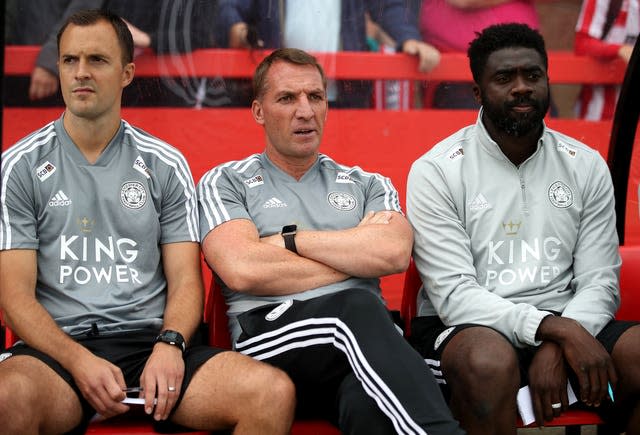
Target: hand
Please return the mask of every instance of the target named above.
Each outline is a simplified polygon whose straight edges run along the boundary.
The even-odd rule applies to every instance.
[[[81,353],[74,361],[74,365],[69,370],[83,396],[102,417],[108,418],[125,412],[129,410],[128,406],[122,403],[126,396],[123,390],[126,386],[121,370],[113,364],[86,351]]]
[[[31,76],[29,91],[29,97],[31,101],[42,99],[52,95],[56,93],[58,89],[58,79],[56,75],[41,67],[37,66],[33,69]]]
[[[549,421],[558,416],[569,407],[567,392],[567,375],[564,360],[563,352],[560,346],[553,342],[547,341],[542,344],[537,351],[529,368],[529,383],[536,422],[538,426],[543,426],[544,421]],[[553,408],[552,404],[561,403],[560,408]]]
[[[581,324],[572,319],[555,316],[547,316],[541,323],[538,331],[542,340],[553,340],[561,346],[565,359],[577,376],[580,384],[580,400],[590,406],[599,406],[602,400],[608,396],[608,381],[615,388],[617,381],[617,376],[610,356],[599,341],[594,338]]]
[[[245,22],[240,22],[232,25],[229,31],[229,48],[251,48],[250,44],[248,40],[248,26]]]
[[[132,24],[126,20],[124,20],[132,35],[134,47],[138,48],[142,48],[142,49],[150,47],[151,43],[151,38],[148,34]]]
[[[154,415],[154,420],[166,420],[174,406],[179,396],[184,375],[184,363],[182,352],[178,347],[165,343],[156,343],[152,353],[148,359],[140,379],[140,385],[143,389],[142,395],[145,399],[145,413],[150,414],[154,411],[153,402],[154,398],[157,399]]]
[[[380,212],[369,211],[360,222],[357,226],[369,225],[370,224],[389,224],[389,223],[393,217],[393,212],[387,211],[378,211]]]
[[[621,58],[628,64],[633,51],[633,46],[628,44],[626,44],[621,46],[618,52],[618,56]]]
[[[419,66],[418,70],[421,72],[426,72],[430,71],[438,65],[440,61],[440,52],[433,46],[424,42],[413,39],[409,39],[404,42],[402,46],[402,52],[412,55],[417,55],[419,60]]]

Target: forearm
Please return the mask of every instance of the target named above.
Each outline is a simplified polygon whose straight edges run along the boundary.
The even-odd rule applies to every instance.
[[[232,259],[228,262],[223,263],[218,261],[214,262],[214,270],[231,290],[262,296],[268,296],[294,294],[342,281],[348,277],[348,275],[319,262],[298,255],[283,248],[263,243],[259,243],[243,254],[241,258]]]
[[[393,218],[388,224],[380,224],[364,225],[348,229],[336,231],[300,231],[296,237],[296,244],[298,252],[301,256],[317,261],[351,276],[366,277],[374,278],[404,271],[408,267],[413,239],[411,229],[402,222],[393,222],[393,219],[405,219],[398,215]]]
[[[571,331],[577,328],[581,328],[580,324],[573,319],[553,315],[549,315],[543,319],[539,326],[536,334],[536,338],[541,341],[551,341],[563,347],[571,337]]]
[[[164,312],[163,324],[162,329],[179,331],[188,343],[202,321],[203,305],[202,284],[195,282],[192,283],[185,283],[185,285],[169,294],[167,298],[167,303]]]
[[[34,297],[14,292],[1,299],[6,323],[17,336],[30,346],[48,355],[57,361],[69,371],[81,353],[87,352],[85,348],[63,332],[40,303]]]

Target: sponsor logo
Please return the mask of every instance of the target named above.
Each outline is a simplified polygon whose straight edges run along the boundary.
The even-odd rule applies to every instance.
[[[93,237],[92,235],[63,235],[59,239],[59,255],[60,263],[58,275],[58,282],[63,285],[70,283],[77,285],[87,285],[121,283],[142,284],[140,271],[134,266],[139,255],[138,244],[135,240],[127,238],[115,238],[111,236],[104,238]]]
[[[72,202],[62,190],[60,190],[49,200],[48,205],[51,207],[65,207],[69,206],[73,203]]]
[[[56,171],[56,167],[51,163],[47,161],[37,168],[36,169],[36,174],[38,178],[41,182],[45,181],[48,178]]]
[[[449,149],[448,156],[449,160],[453,161],[463,157],[464,156],[464,152],[463,148],[458,146],[459,147],[455,147],[450,150]]]
[[[455,330],[455,326],[453,326],[446,329],[442,332],[439,334],[434,343],[434,350],[437,350],[446,338]]]
[[[147,179],[150,178],[151,171],[150,170],[145,163],[141,156],[138,156],[135,160],[133,164],[133,169],[134,169],[144,175]]]
[[[285,301],[272,310],[265,316],[265,320],[269,321],[273,321],[277,319],[286,311],[293,305],[293,300],[290,299]]]
[[[477,277],[479,282],[483,282],[486,287],[521,285],[545,286],[551,282],[561,273],[558,265],[558,258],[569,253],[561,240],[555,237],[545,237],[526,240],[515,238],[507,240],[491,240],[488,245],[486,273],[482,276]]]
[[[492,207],[483,195],[480,192],[469,204],[469,209],[472,211],[478,211],[482,210],[491,209]]]
[[[354,182],[350,176],[350,175],[344,172],[339,172],[336,177],[335,183],[347,184],[354,184]]]
[[[548,192],[548,196],[550,201],[555,207],[560,208],[566,208],[570,207],[573,203],[573,194],[570,188],[564,183],[560,181],[556,181],[549,186]]]
[[[522,223],[521,221],[515,223],[512,221],[510,221],[506,223],[502,223],[503,230],[504,230],[506,235],[509,236],[513,236],[517,235]]]
[[[287,207],[287,204],[284,202],[275,197],[272,197],[272,198],[268,200],[263,204],[263,208],[280,208]]]
[[[139,209],[143,207],[146,203],[147,195],[146,191],[143,185],[139,182],[125,182],[122,186],[120,195],[121,203],[124,207],[131,209]]]
[[[561,142],[559,142],[557,146],[557,150],[561,152],[565,153],[571,157],[571,158],[575,158],[577,153],[576,149],[569,146]]]
[[[264,179],[262,175],[257,175],[253,177],[245,180],[244,179],[244,183],[250,188],[265,184],[264,183]]]
[[[348,211],[352,210],[357,206],[357,202],[354,196],[348,193],[342,192],[332,192],[328,195],[327,199],[330,205],[337,209],[341,211]]]

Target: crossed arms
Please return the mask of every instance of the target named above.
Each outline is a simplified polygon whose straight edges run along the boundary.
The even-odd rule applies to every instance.
[[[409,224],[402,214],[392,211],[368,212],[356,227],[340,230],[302,230],[296,235],[297,254],[285,249],[282,237],[278,234],[260,238],[256,226],[249,219],[235,219],[221,224],[208,233],[203,242],[203,250],[208,263],[212,266],[215,272],[232,290],[259,295],[278,295],[293,294],[341,281],[351,276],[366,277],[378,277],[404,271],[408,266],[413,239]]]

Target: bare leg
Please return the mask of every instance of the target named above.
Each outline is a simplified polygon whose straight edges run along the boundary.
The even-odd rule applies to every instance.
[[[235,352],[224,352],[212,358],[199,368],[192,379],[182,400],[173,417],[174,422],[194,429],[209,430],[228,428],[235,428],[234,434],[288,434],[293,420],[295,408],[295,387],[286,374],[278,369]]]
[[[41,361],[30,356],[14,356],[0,363],[0,418],[3,434],[51,434],[68,432],[81,423],[82,411],[77,395],[69,385],[49,367]]]
[[[640,365],[637,364],[640,359],[640,325],[631,328],[621,335],[613,349],[612,356],[618,379],[615,399],[617,403],[625,403],[632,410],[629,421],[626,428],[626,435],[640,435]]]
[[[454,415],[469,435],[515,435],[517,410],[516,397],[520,381],[517,357],[512,345],[501,335],[492,329],[481,327],[473,327],[461,331],[448,343],[442,356],[442,367],[444,376],[451,388],[452,394],[450,406]]]

